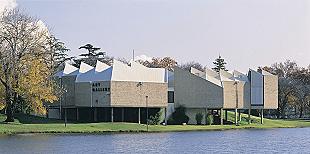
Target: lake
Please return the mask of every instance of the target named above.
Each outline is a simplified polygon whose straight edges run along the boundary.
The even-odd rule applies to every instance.
[[[108,134],[99,134],[95,135],[81,134],[61,134],[57,135],[37,134],[9,135],[4,135],[0,136],[0,153],[85,153],[310,153],[310,128],[292,128],[290,129],[273,129],[257,130],[253,129],[243,130],[211,131],[185,132],[151,133]]]

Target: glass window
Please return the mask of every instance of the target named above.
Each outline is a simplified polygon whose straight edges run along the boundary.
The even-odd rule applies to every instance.
[[[174,91],[168,91],[168,103],[174,103]]]

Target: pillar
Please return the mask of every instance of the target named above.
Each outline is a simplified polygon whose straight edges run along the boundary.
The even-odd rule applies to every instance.
[[[114,120],[113,107],[111,109],[111,122],[115,121]]]
[[[236,107],[235,111],[234,115],[235,113],[235,120],[234,118],[235,122],[235,125],[238,125],[237,116],[238,109]]]
[[[124,108],[122,108],[121,112],[122,110],[121,114],[122,118],[122,122],[124,122]]]
[[[46,112],[46,118],[49,118],[49,105],[47,105]]]
[[[104,108],[105,116],[104,120],[106,121],[104,122],[108,122],[109,121],[108,116],[108,108]]]
[[[241,122],[241,110],[239,110],[238,113],[238,121]]]
[[[138,109],[138,123],[141,124],[141,117],[140,106]]]
[[[228,112],[229,111],[225,110],[225,121],[229,120],[228,119]]]
[[[207,122],[208,110],[206,106],[205,111],[205,123],[207,126]]]
[[[76,109],[76,118],[78,122],[79,120],[79,111],[77,107]]]
[[[97,118],[97,108],[94,108],[94,121],[97,122],[98,121]]]
[[[223,122],[224,118],[223,120],[224,115],[222,114],[224,114],[223,109],[222,107],[220,110],[220,117],[221,115],[220,120],[222,126],[223,124]]]
[[[248,109],[248,124],[251,124],[251,109]]]
[[[261,124],[263,124],[263,118],[264,112],[263,111],[265,110],[261,109]]]
[[[167,118],[168,120],[167,113],[167,107],[165,107],[165,120],[164,118],[165,122],[165,125],[167,125]]]

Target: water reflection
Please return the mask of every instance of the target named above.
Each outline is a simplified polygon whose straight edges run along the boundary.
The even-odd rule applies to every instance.
[[[258,130],[241,130],[221,131],[199,132],[179,132],[157,133],[117,134],[109,134],[85,135],[81,134],[65,135],[47,135],[43,134],[31,135],[18,135],[0,136],[0,153],[211,153],[218,153],[276,153],[309,153],[310,139],[307,137],[310,136],[310,128],[293,128],[291,129],[280,129]]]

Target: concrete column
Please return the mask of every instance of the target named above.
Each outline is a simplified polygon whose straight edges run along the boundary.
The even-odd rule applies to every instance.
[[[123,107],[121,111],[123,112],[121,112],[122,118],[122,122],[124,122],[124,109]]]
[[[223,125],[224,117],[223,113],[224,114],[222,107],[220,110],[220,119],[221,125]]]
[[[114,120],[114,118],[113,107],[111,109],[111,122],[115,121]]]
[[[98,121],[97,116],[97,108],[94,108],[94,121],[97,122]]]
[[[248,112],[248,124],[251,124],[251,109],[249,109]]]
[[[104,122],[108,122],[109,121],[108,116],[108,108],[104,108],[105,116],[104,120],[106,121]]]
[[[141,117],[140,106],[138,109],[138,123],[141,124]]]
[[[46,111],[47,111],[46,114],[46,118],[49,118],[49,106],[48,104]]]
[[[263,124],[263,121],[264,111],[265,110],[261,109],[261,124]]]
[[[165,120],[164,118],[165,122],[165,125],[167,125],[167,117],[168,119],[167,114],[167,107],[165,107]]]
[[[229,120],[228,119],[228,112],[229,111],[225,110],[225,121]]]
[[[205,125],[207,125],[207,121],[208,111],[207,106],[205,109]]]
[[[237,115],[238,109],[236,107],[235,111],[234,115],[235,113],[235,120],[234,118],[235,122],[235,125],[238,125]]]
[[[239,110],[238,113],[238,121],[241,122],[241,110]]]
[[[76,109],[76,118],[78,122],[79,120],[79,111],[77,107]]]

